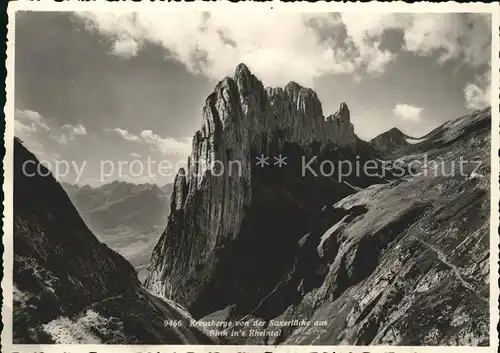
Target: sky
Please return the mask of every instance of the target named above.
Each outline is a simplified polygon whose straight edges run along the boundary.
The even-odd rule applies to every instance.
[[[238,13],[170,12],[166,13],[44,12],[18,12],[16,16],[15,51],[15,135],[54,172],[59,160],[57,177],[68,182],[95,186],[115,180],[164,184],[173,180],[176,168],[185,162],[191,151],[191,138],[200,125],[203,104],[218,82],[226,76],[232,76],[237,65],[243,62],[267,86],[282,87],[292,80],[317,91],[325,116],[335,112],[340,102],[347,102],[356,134],[366,141],[395,126],[411,136],[419,137],[446,121],[490,105],[491,87],[491,16],[486,14],[408,14],[261,12]],[[159,172],[158,161],[168,161]]]

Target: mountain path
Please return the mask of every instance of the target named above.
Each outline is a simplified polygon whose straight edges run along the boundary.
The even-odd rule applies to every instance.
[[[287,273],[286,277],[277,283],[273,290],[269,293],[262,299],[261,300],[253,310],[242,318],[241,317],[240,321],[244,321],[245,320],[253,314],[262,306],[265,301],[266,300],[276,292],[283,283],[292,279],[292,275],[294,272],[296,267],[297,261],[295,261],[291,270]]]

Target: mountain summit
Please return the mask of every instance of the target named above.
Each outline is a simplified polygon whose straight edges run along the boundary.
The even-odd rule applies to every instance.
[[[223,79],[208,98],[202,113],[202,125],[193,138],[193,150],[186,170],[180,170],[175,180],[168,223],[153,252],[145,286],[157,295],[180,302],[197,319],[246,321],[250,330],[258,319],[265,324],[257,327],[277,333],[263,337],[237,337],[229,339],[233,343],[264,344],[398,344],[402,345],[455,344],[488,345],[488,333],[489,159],[491,113],[488,109],[443,125],[417,143],[406,146],[404,134],[395,128],[369,144],[358,139],[354,133],[347,104],[340,104],[338,112],[325,118],[315,91],[291,82],[284,88],[267,88],[243,65],[238,65],[234,77]],[[448,172],[410,174],[409,162],[423,155],[442,163]],[[394,168],[381,159],[388,152],[401,157],[403,173],[397,175]],[[460,171],[454,160],[466,154],[471,160],[482,161],[481,169],[470,165]],[[363,168],[339,175],[338,162],[351,165],[371,165],[369,173]],[[316,325],[283,327],[276,323],[309,320]]]
[[[370,142],[376,149],[385,154],[393,152],[403,148],[409,145],[408,139],[409,137],[400,130],[395,127],[373,138]]]

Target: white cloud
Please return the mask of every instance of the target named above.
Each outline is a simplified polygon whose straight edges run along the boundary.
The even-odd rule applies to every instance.
[[[129,38],[124,37],[126,38],[120,38],[115,40],[113,44],[112,52],[117,55],[119,56],[123,56],[125,58],[129,58],[137,55],[138,51],[139,51],[140,45],[135,39],[129,37]]]
[[[55,159],[59,158],[60,145],[66,144],[69,140],[73,140],[77,136],[86,135],[86,130],[84,126],[80,124],[76,125],[67,124],[62,127],[56,126],[38,112],[28,109],[24,110],[16,109],[14,123],[14,133],[16,137],[20,138],[28,149],[41,159]]]
[[[404,15],[376,13],[360,13],[348,12],[340,15],[347,34],[347,43],[351,43],[356,50],[359,51],[359,56],[356,60],[364,67],[368,73],[381,74],[384,70],[386,65],[397,58],[396,54],[390,52],[389,50],[380,48],[381,40],[382,36],[387,29],[404,28],[409,20],[408,16]]]
[[[138,142],[142,142],[150,145],[155,150],[162,153],[167,154],[179,153],[183,155],[188,156],[191,152],[192,145],[191,138],[186,137],[180,140],[175,139],[171,137],[162,137],[152,132],[152,130],[142,130],[138,136],[124,129],[118,128],[108,129],[105,131],[118,133],[124,140]],[[139,157],[141,156],[131,152],[131,156]]]
[[[140,138],[137,135],[133,134],[128,131],[124,129],[119,128],[116,128],[112,129],[108,129],[105,131],[115,132],[119,134],[123,139],[130,141],[136,141]]]
[[[34,125],[27,125],[19,120],[15,120],[14,123],[15,136],[19,137],[19,138],[23,139],[23,136],[30,134],[36,131],[36,129]]]
[[[27,109],[24,110],[16,109],[16,118],[23,120],[27,120],[36,123],[41,123],[42,121],[42,116],[37,112]]]
[[[376,41],[373,45],[369,46],[362,51],[362,56],[367,64],[366,65],[366,72],[374,74],[381,74],[384,70],[387,64],[392,61],[396,59],[396,55],[387,50],[379,50],[380,43]]]
[[[65,134],[61,134],[57,136],[53,136],[53,139],[58,143],[63,145],[67,143],[68,142],[68,138]]]
[[[28,109],[24,110],[16,109],[15,111],[14,128],[14,132],[15,136],[28,143],[31,140],[33,140],[33,136],[38,135],[50,135],[50,129],[41,115],[37,112]],[[39,148],[38,144],[36,147]]]
[[[417,107],[406,104],[398,104],[394,107],[393,112],[394,114],[402,119],[407,121],[416,122],[420,121],[421,117],[422,108]]]
[[[423,55],[427,55],[438,54],[438,62],[442,63],[452,60],[458,60],[465,64],[476,67],[489,63],[491,58],[491,53],[490,49],[491,41],[491,16],[482,14],[427,14],[424,16],[414,16],[410,22],[409,26],[405,27],[405,32],[404,37],[407,50]]]
[[[190,154],[192,146],[190,138],[186,137],[180,140],[175,139],[170,137],[163,138],[149,130],[143,130],[140,134],[141,137],[154,148],[158,151],[163,153],[168,154],[178,153],[186,156]]]
[[[490,47],[491,43],[491,16],[482,14],[459,14],[455,13],[441,14],[407,14],[343,13],[341,17],[350,39],[359,47],[363,49],[371,40],[377,40],[386,30],[395,29],[403,31],[404,37],[404,50],[425,56],[437,55],[438,63],[454,60],[476,67],[488,63],[491,57]]]
[[[78,13],[86,21],[87,26],[113,38],[117,38],[111,50],[116,52],[116,48],[127,48],[126,55],[136,54],[143,42],[147,40],[158,44],[167,49],[168,53],[186,65],[189,70],[202,73],[217,80],[232,73],[237,64],[244,62],[268,85],[283,85],[292,80],[311,86],[314,78],[326,74],[352,73],[361,60],[348,56],[346,50],[338,40],[321,38],[320,33],[307,23],[310,19],[321,21],[322,25],[333,30],[341,30],[342,24],[335,16],[293,13],[258,13],[236,12],[231,14],[214,12],[208,15],[197,12],[171,13],[143,13],[129,14],[99,13]],[[377,58],[384,62],[388,60],[387,56]]]
[[[28,109],[24,110],[16,109],[15,112],[15,128],[22,129],[28,129],[33,132],[42,129],[48,131],[50,130],[49,126],[46,123],[42,116],[37,112]]]
[[[87,135],[87,133],[86,129],[83,125],[79,124],[77,125],[67,124],[62,127],[67,130],[68,135],[68,139],[71,140],[75,139],[78,136],[82,136]]]
[[[23,141],[24,145],[41,160],[51,160],[60,158],[59,154],[55,152],[51,148],[47,148],[47,144],[56,141],[55,137],[52,130],[47,123],[47,121],[38,112],[27,109],[25,110],[15,109],[14,130],[14,135]]]
[[[466,108],[474,110],[483,108],[487,107],[491,105],[491,79],[490,72],[483,75],[476,78],[475,82],[468,82],[464,89],[465,104]]]
[[[135,13],[122,14],[98,12],[92,13],[77,13],[80,19],[84,20],[88,28],[98,31],[114,40],[110,52],[126,57],[137,55],[144,41],[150,41],[164,47],[170,55],[182,62],[191,71],[204,74],[212,78],[219,79],[232,73],[237,64],[244,62],[268,85],[283,85],[292,80],[311,86],[314,78],[325,74],[356,73],[363,71],[369,74],[378,75],[385,69],[386,65],[397,58],[396,54],[379,47],[385,30],[396,29],[404,32],[404,49],[421,55],[437,55],[440,62],[454,59],[476,66],[489,61],[490,35],[491,21],[486,15],[476,14],[387,14],[365,13],[315,14],[259,12],[235,12],[228,16],[224,11],[207,14],[196,12]],[[345,30],[347,37],[341,35]]]

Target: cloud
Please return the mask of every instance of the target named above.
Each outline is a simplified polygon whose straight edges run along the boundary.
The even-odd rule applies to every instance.
[[[37,112],[28,109],[24,110],[16,109],[15,112],[15,129],[24,129],[25,132],[29,130],[32,132],[42,129],[48,131],[50,130],[49,126],[46,123],[42,116]],[[15,130],[20,132],[20,130]]]
[[[374,74],[380,74],[384,71],[387,64],[392,61],[396,59],[397,55],[394,54],[387,50],[380,50],[380,42],[375,42],[370,46],[366,47],[362,52],[362,56],[367,64],[366,65],[366,72]]]
[[[423,109],[418,107],[413,106],[406,104],[398,104],[394,107],[393,112],[394,114],[404,120],[413,122],[417,122],[421,120],[421,113]]]
[[[15,136],[16,136],[22,139],[22,136],[25,136],[26,134],[30,134],[36,131],[36,128],[32,125],[27,125],[19,120],[15,120],[14,123]]]
[[[37,112],[28,109],[24,110],[17,109],[15,110],[14,129],[14,135],[27,143],[31,140],[33,140],[33,136],[38,134],[48,136],[50,133],[50,129],[41,115]],[[39,148],[38,144],[36,147]]]
[[[424,16],[413,16],[409,25],[405,29],[404,37],[407,50],[423,55],[428,55],[438,54],[438,63],[442,63],[452,60],[457,60],[472,67],[477,67],[489,63],[491,58],[491,53],[490,49],[491,45],[491,16],[483,14],[472,14],[427,14]]]
[[[36,123],[41,123],[42,121],[42,116],[37,112],[28,109],[24,110],[16,109],[15,114],[16,114],[16,118],[23,120],[27,120]]]
[[[382,73],[388,63],[396,59],[397,55],[386,49],[381,49],[380,46],[382,37],[386,30],[390,29],[401,28],[409,21],[406,15],[367,13],[360,13],[348,12],[340,14],[341,21],[345,29],[347,37],[346,41],[358,54],[357,59],[358,65],[364,67],[366,72],[378,74]]]
[[[113,129],[106,129],[106,131],[119,133],[118,134],[124,139],[130,141],[136,141],[140,138],[136,135],[135,135],[124,129],[119,128],[115,128]]]
[[[472,110],[482,109],[491,105],[491,79],[490,72],[489,72],[476,78],[475,82],[468,82],[464,89],[465,107]]]
[[[491,56],[491,16],[484,14],[459,14],[455,13],[431,14],[409,14],[343,13],[341,17],[349,37],[358,47],[362,48],[371,41],[381,37],[386,30],[402,30],[404,45],[403,50],[423,56],[429,56],[436,55],[438,64],[450,61],[455,61],[475,67],[489,63]]]
[[[310,86],[316,77],[327,74],[342,74],[362,71],[372,75],[380,75],[388,64],[399,56],[380,46],[385,30],[398,30],[404,33],[403,50],[426,56],[436,55],[439,62],[457,60],[477,67],[490,59],[490,42],[491,20],[489,15],[477,14],[385,14],[352,12],[319,14],[256,12],[234,12],[229,16],[224,12],[202,13],[198,12],[132,13],[125,14],[98,12],[80,12],[75,15],[85,22],[87,29],[99,32],[112,40],[111,52],[126,58],[137,55],[146,40],[166,48],[167,56],[172,57],[183,63],[190,71],[218,79],[231,74],[238,63],[244,62],[268,85],[284,85],[291,79]]]

